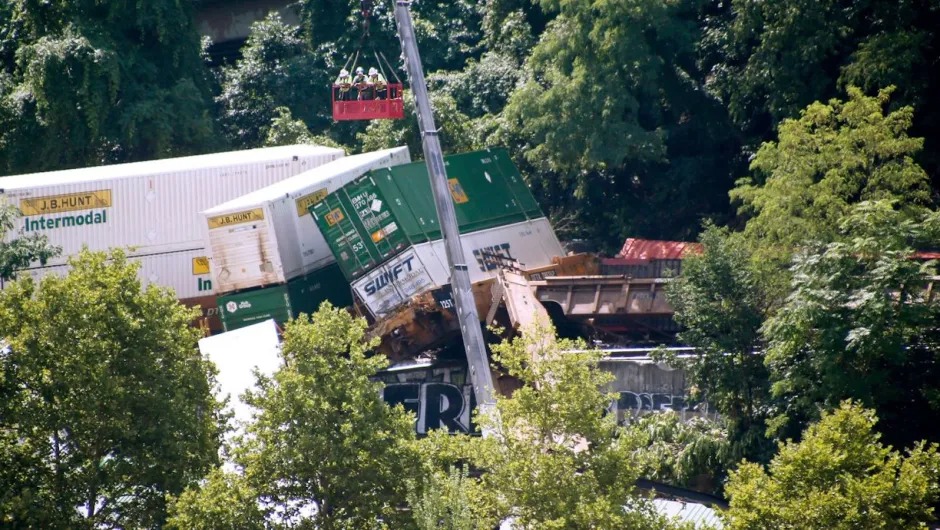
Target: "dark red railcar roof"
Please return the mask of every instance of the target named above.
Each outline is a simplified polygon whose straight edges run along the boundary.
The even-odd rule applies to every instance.
[[[702,247],[700,243],[675,241],[653,240],[634,238],[627,238],[616,258],[633,261],[666,260],[675,260],[682,259],[686,253],[691,252],[696,253],[701,252]]]

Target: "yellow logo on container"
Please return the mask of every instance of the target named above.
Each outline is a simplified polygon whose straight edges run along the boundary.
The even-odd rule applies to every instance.
[[[210,273],[209,264],[209,259],[204,256],[199,257],[192,258],[192,275],[205,275]]]
[[[112,205],[111,190],[97,190],[88,192],[54,195],[21,199],[19,207],[24,216],[52,214],[80,210],[110,207]]]
[[[447,179],[448,181],[451,195],[455,203],[460,204],[469,202],[469,199],[459,182],[456,178]]]
[[[209,229],[214,229],[239,224],[264,220],[264,213],[260,207],[255,209],[216,216],[208,218],[208,223]]]
[[[323,200],[328,194],[327,188],[322,188],[295,200],[298,217],[303,217],[309,214],[309,207]]]
[[[339,208],[337,208],[324,215],[324,218],[329,226],[333,226],[340,222],[345,218],[342,212]]]

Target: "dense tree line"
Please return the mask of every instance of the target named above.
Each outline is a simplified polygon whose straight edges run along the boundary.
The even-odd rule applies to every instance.
[[[229,448],[237,472],[215,469],[224,419],[210,393],[213,370],[193,354],[194,336],[185,330],[189,315],[157,290],[143,292],[121,256],[83,255],[69,278],[36,285],[26,280],[0,295],[0,510],[3,524],[58,527],[358,527],[481,528],[511,516],[523,528],[662,528],[665,524],[631,485],[638,475],[680,484],[702,469],[727,476],[731,528],[848,528],[876,513],[881,528],[908,528],[931,519],[938,492],[938,306],[926,292],[936,263],[912,258],[918,250],[940,248],[940,219],[935,206],[940,176],[940,6],[929,0],[838,2],[834,1],[516,0],[414,2],[416,27],[445,148],[453,152],[501,144],[509,148],[563,237],[593,239],[608,249],[628,236],[701,239],[703,252],[688,259],[668,295],[695,357],[684,361],[694,390],[722,413],[724,426],[679,426],[667,416],[620,427],[597,411],[609,400],[595,354],[558,355],[572,343],[512,341],[496,348],[499,362],[528,386],[499,401],[500,420],[481,418],[497,438],[414,437],[405,414],[383,406],[369,377],[382,363],[367,355],[362,323],[327,308],[287,329],[283,369],[271,379],[260,378],[249,398],[260,412],[246,435]],[[193,25],[193,3],[12,0],[0,7],[0,172],[16,173],[298,142],[332,143],[354,151],[404,144],[421,154],[415,120],[336,124],[330,120],[327,85],[362,41],[358,1],[299,1],[302,25],[295,29],[273,15],[256,24],[237,62],[210,68]],[[395,61],[398,55],[390,7],[379,2],[371,15],[368,43]],[[0,277],[29,260],[55,255],[39,239],[0,244]],[[74,345],[63,358],[57,337],[75,334]],[[11,230],[15,211],[3,211],[0,230]]]
[[[928,196],[933,197],[940,184],[938,117],[940,106],[930,95],[940,90],[940,9],[930,0],[843,3],[788,0],[767,5],[745,1],[650,1],[459,0],[451,2],[415,1],[413,11],[421,50],[446,148],[455,151],[497,144],[508,146],[565,236],[597,239],[603,248],[612,248],[626,235],[682,239],[696,236],[704,219],[724,223],[735,219],[726,196],[764,141],[777,139],[780,125],[814,102],[846,97],[851,86],[870,96],[894,86],[885,105],[911,108],[911,137],[925,139],[914,160],[929,174]],[[414,122],[332,123],[326,86],[358,48],[360,65],[372,65],[377,50],[401,68],[390,3],[375,2],[366,39],[358,0],[300,1],[301,27],[289,27],[275,15],[255,24],[237,62],[209,68],[193,23],[194,3],[162,1],[144,3],[42,2],[15,0],[0,7],[0,167],[5,174],[135,160],[297,141],[334,141],[353,151],[406,142],[420,154]]]

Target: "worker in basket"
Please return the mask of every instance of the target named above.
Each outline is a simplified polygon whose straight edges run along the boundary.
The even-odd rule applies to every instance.
[[[338,87],[337,100],[351,100],[351,93],[350,89],[352,85],[352,79],[348,71],[344,67],[340,72],[334,84]]]
[[[357,67],[355,73],[356,74],[353,79],[353,84],[356,88],[358,92],[358,100],[371,99],[371,88],[368,82],[368,79],[362,67]]]
[[[368,82],[372,87],[374,100],[375,99],[385,100],[387,96],[387,82],[385,78],[375,67],[369,69]]]

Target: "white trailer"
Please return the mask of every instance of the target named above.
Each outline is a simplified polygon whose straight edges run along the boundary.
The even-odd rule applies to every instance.
[[[212,295],[213,291],[209,266],[209,261],[203,248],[153,254],[139,254],[129,257],[129,262],[141,264],[137,275],[144,286],[155,285],[172,289],[180,300],[196,298]],[[65,276],[71,268],[68,264],[59,264],[31,268],[17,272],[19,277],[29,276],[38,281],[47,276],[52,275]]]
[[[381,265],[353,283],[352,287],[356,295],[376,318],[382,318],[419,293],[449,284],[451,279],[443,241],[437,240],[412,246]],[[530,269],[551,265],[554,257],[565,255],[563,249],[547,219],[541,218],[460,235],[460,240],[467,260],[470,279],[473,283],[495,277],[499,262],[512,263],[521,268]]]
[[[96,167],[3,177],[0,181],[0,195],[23,212],[19,227],[24,234],[39,233],[48,236],[51,243],[62,247],[62,255],[49,265],[63,264],[68,256],[77,253],[84,245],[93,250],[129,247],[131,255],[150,255],[196,249],[204,246],[202,210],[332,161],[344,156],[343,150],[311,145],[295,145]]]
[[[206,248],[210,250],[216,292],[220,294],[283,283],[333,263],[335,259],[328,245],[308,210],[309,206],[371,170],[409,163],[411,158],[405,146],[342,158],[204,211],[203,224],[207,227]]]

